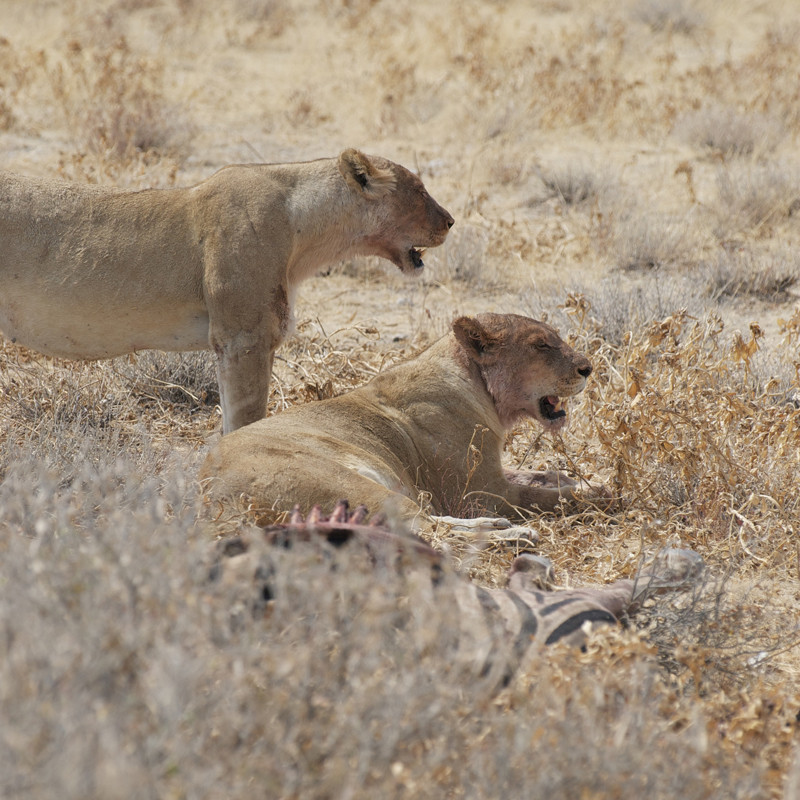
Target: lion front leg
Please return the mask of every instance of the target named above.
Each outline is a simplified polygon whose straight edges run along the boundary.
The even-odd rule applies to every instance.
[[[503,469],[504,477],[512,484],[523,486],[547,486],[556,488],[561,487],[575,487],[579,483],[561,471],[551,470],[543,472],[515,470]]]
[[[206,290],[206,301],[209,313],[209,344],[217,358],[217,371],[223,417],[223,435],[266,417],[270,382],[275,350],[285,337],[290,323],[291,315],[285,288],[280,285],[270,291],[255,279],[246,296],[241,293],[242,286],[232,280],[208,280]]]
[[[223,435],[266,417],[269,391],[275,348],[267,336],[256,337],[239,335],[227,341],[211,341],[217,360],[217,371],[223,420]]]
[[[583,506],[592,506],[606,510],[614,506],[614,501],[609,491],[605,486],[592,484],[584,480],[576,480],[561,472],[553,470],[544,472],[528,472],[516,470],[504,470],[504,477],[513,487],[517,487],[520,494],[520,505],[526,508],[535,507],[545,511],[552,511],[563,501],[569,510],[577,510]]]

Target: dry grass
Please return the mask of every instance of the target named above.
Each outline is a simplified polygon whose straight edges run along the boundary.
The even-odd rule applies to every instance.
[[[107,46],[86,46],[78,40],[69,41],[63,57],[45,66],[56,104],[62,111],[73,141],[73,149],[63,161],[62,168],[67,178],[94,182],[133,183],[146,172],[152,184],[152,167],[156,164],[165,171],[164,183],[171,183],[186,154],[188,142],[193,132],[189,117],[183,109],[167,101],[164,94],[164,66],[161,61],[134,53],[126,39],[121,36]]]
[[[800,191],[797,178],[798,170],[795,164],[779,160],[762,165],[748,164],[718,168],[716,176],[718,198],[714,213],[717,218],[715,233],[722,240],[733,238],[744,234],[759,237],[769,234],[776,226],[785,221],[800,208]]]
[[[601,171],[585,163],[568,161],[539,168],[536,172],[543,185],[544,190],[541,197],[535,198],[533,202],[548,199],[555,199],[563,208],[584,207],[596,204],[603,195],[611,182],[610,178]]]
[[[608,483],[621,500],[616,511],[531,519],[563,585],[610,581],[633,573],[642,557],[669,543],[698,549],[709,566],[709,584],[681,604],[649,607],[625,630],[596,639],[585,654],[556,650],[523,670],[500,696],[454,658],[453,600],[445,591],[433,605],[400,576],[364,574],[345,561],[334,572],[316,551],[265,554],[275,570],[275,606],[267,618],[253,618],[249,588],[207,582],[211,541],[239,522],[209,519],[192,476],[219,428],[218,393],[211,356],[147,354],[92,365],[44,358],[0,340],[0,670],[0,795],[48,798],[179,797],[274,797],[578,797],[793,798],[800,782],[797,734],[800,617],[797,610],[800,443],[797,284],[797,168],[789,152],[800,131],[797,97],[799,11],[781,0],[719,8],[704,2],[508,2],[412,3],[402,15],[386,2],[313,0],[307,4],[245,0],[212,8],[193,0],[133,0],[77,5],[10,0],[0,47],[0,141],[6,166],[22,171],[133,186],[189,184],[230,161],[311,159],[353,144],[413,166],[458,220],[445,247],[428,252],[426,278],[412,285],[370,259],[347,264],[300,288],[297,333],[278,352],[270,411],[342,393],[425,344],[461,312],[510,311],[550,318],[596,365],[589,387],[572,405],[572,426],[556,440],[524,425],[507,442],[508,465],[563,469]],[[472,579],[498,586],[514,554],[508,547],[436,535]]]
[[[712,299],[731,299],[749,296],[772,302],[778,302],[790,299],[788,294],[796,285],[800,276],[800,266],[795,248],[779,247],[773,251],[762,252],[748,248],[740,248],[732,250],[723,250],[712,263],[708,265],[708,277],[707,290]]]
[[[466,224],[455,229],[441,248],[431,251],[426,257],[426,261],[439,280],[446,283],[465,284],[475,287],[487,284],[498,278],[496,272],[492,267],[491,259],[487,258],[490,245],[488,232],[477,225]]]
[[[776,149],[785,137],[786,133],[783,123],[777,118],[756,111],[740,112],[734,107],[714,106],[690,112],[677,121],[674,132],[677,136],[695,146],[708,149],[712,154],[725,158],[742,156],[765,157]]]
[[[627,343],[632,331],[645,329],[654,322],[666,318],[677,309],[685,309],[692,316],[697,317],[704,313],[708,299],[705,294],[695,293],[697,282],[695,277],[680,271],[670,272],[655,269],[632,275],[619,269],[597,281],[574,282],[565,302],[564,291],[528,293],[523,307],[526,314],[538,319],[548,319],[561,330],[573,320],[571,303],[578,302],[585,310],[585,322],[592,327],[597,336],[610,346],[621,347]]]
[[[554,465],[606,478],[624,500],[620,514],[532,520],[541,533],[540,549],[559,565],[561,581],[602,580],[630,573],[642,554],[667,543],[690,545],[702,553],[718,577],[680,606],[654,605],[633,622],[645,633],[604,636],[584,655],[559,650],[523,672],[496,701],[491,686],[453,660],[453,601],[444,589],[433,606],[400,576],[363,574],[346,561],[334,570],[313,551],[270,554],[275,603],[267,619],[252,618],[249,583],[218,587],[205,581],[214,525],[199,521],[198,494],[190,476],[164,448],[180,431],[158,428],[178,421],[201,434],[210,421],[191,405],[169,408],[151,384],[161,359],[150,355],[134,365],[98,365],[106,382],[98,395],[71,394],[62,382],[59,404],[40,407],[25,420],[39,424],[39,438],[26,449],[6,450],[0,526],[9,601],[3,608],[5,639],[3,715],[14,724],[1,749],[3,789],[48,797],[114,797],[122,785],[137,785],[143,798],[210,790],[213,796],[245,796],[252,780],[279,796],[323,797],[349,786],[356,795],[488,796],[499,787],[509,796],[532,790],[577,796],[600,783],[620,797],[768,797],[790,759],[795,702],[787,657],[800,636],[800,620],[790,598],[775,584],[796,573],[796,552],[785,545],[796,537],[797,408],[783,402],[776,386],[755,377],[753,343],[738,342],[715,320],[695,322],[676,312],[614,346],[599,335],[586,299],[571,295],[563,305],[575,345],[591,354],[598,371],[575,412],[577,424],[563,440],[548,441],[532,430],[516,438],[508,454],[517,465]],[[375,332],[352,329],[324,336],[316,324],[305,323],[284,356],[274,401],[301,402],[363,381],[386,357]],[[18,406],[5,394],[11,430],[20,429],[21,400],[42,395],[56,373],[81,375],[74,364],[54,364],[46,382],[31,364],[15,373]],[[462,542],[459,560],[476,578],[494,584],[513,553]],[[110,395],[115,400],[102,424],[84,425],[93,405]],[[159,373],[175,386],[187,359],[169,357]],[[40,443],[49,438],[62,449],[62,461],[40,460]],[[127,435],[110,445],[95,434],[104,425]],[[124,419],[123,410],[146,404],[137,421]],[[796,347],[796,324],[786,323],[789,349]],[[306,372],[332,380],[323,390]],[[182,390],[168,402],[195,402]]]
[[[762,331],[755,323],[746,334],[728,332],[717,315],[692,321],[684,311],[677,311],[614,348],[599,339],[592,348],[591,328],[581,331],[598,371],[593,388],[583,400],[591,426],[590,441],[600,444],[598,460],[589,457],[589,442],[582,446],[579,463],[613,470],[612,481],[619,495],[665,525],[674,524],[676,533],[688,525],[695,546],[725,547],[727,558],[791,566],[795,554],[784,549],[784,536],[792,536],[800,508],[792,487],[798,478],[793,456],[799,445],[796,408],[782,401],[796,376],[789,364],[780,375],[760,376],[755,366]],[[766,456],[771,469],[759,469]]]
[[[96,798],[184,796],[247,797],[254,783],[275,797],[382,796],[520,796],[527,793],[581,796],[600,785],[620,798],[768,797],[759,761],[734,757],[740,747],[767,748],[771,757],[784,758],[791,738],[785,723],[798,709],[757,679],[733,698],[717,693],[698,706],[690,675],[721,651],[712,641],[697,650],[698,623],[678,629],[695,634],[667,647],[681,668],[676,679],[658,666],[657,651],[634,634],[617,633],[594,639],[585,655],[559,648],[495,699],[493,674],[482,680],[453,657],[459,645],[452,619],[457,612],[447,581],[427,600],[395,573],[364,574],[363,560],[298,548],[261,554],[273,598],[269,614],[254,604],[252,584],[209,581],[208,531],[197,525],[192,482],[175,472],[167,483],[135,476],[129,464],[83,473],[68,491],[58,490],[56,476],[19,470],[3,484],[0,525],[7,594],[0,618],[7,650],[0,664],[0,707],[7,722],[0,750],[0,785],[5,795]]]
[[[615,221],[615,228],[613,236],[613,259],[618,268],[626,270],[645,270],[686,264],[699,245],[696,226],[692,224],[691,216],[679,216],[648,212],[641,213],[632,211],[627,213],[623,212]]]
[[[692,0],[638,0],[631,6],[631,13],[633,18],[648,25],[653,31],[659,32],[663,31],[687,35],[694,33],[705,24],[705,16],[699,7],[699,3]]]

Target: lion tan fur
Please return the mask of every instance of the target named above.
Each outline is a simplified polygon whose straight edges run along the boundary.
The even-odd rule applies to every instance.
[[[265,416],[274,352],[291,328],[293,299],[298,284],[327,265],[357,255],[377,255],[393,262],[406,274],[421,272],[420,248],[442,244],[454,219],[429,196],[419,178],[398,164],[351,149],[334,158],[301,163],[228,166],[192,188],[135,191],[53,182],[0,172],[0,328],[11,340],[49,355],[81,359],[106,358],[143,349],[182,351],[212,348],[216,355],[225,433]]]
[[[518,315],[485,314],[455,319],[451,333],[411,360],[387,370],[362,387],[332,399],[298,406],[224,436],[210,452],[201,471],[212,497],[242,497],[262,508],[289,510],[293,505],[330,507],[340,498],[367,505],[372,512],[389,507],[409,520],[420,514],[419,495],[424,492],[434,513],[458,512],[463,517],[482,510],[507,516],[533,509],[552,510],[561,502],[582,499],[575,482],[556,473],[505,472],[500,462],[505,432],[518,420],[530,416],[554,432],[567,421],[560,399],[581,392],[592,369],[588,360],[573,350],[546,324]]]

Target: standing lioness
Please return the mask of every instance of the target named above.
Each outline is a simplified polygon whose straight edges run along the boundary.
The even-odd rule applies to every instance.
[[[208,456],[200,476],[209,479],[211,496],[244,496],[262,507],[288,511],[295,504],[306,510],[316,504],[331,508],[340,497],[378,512],[388,504],[408,519],[419,514],[418,495],[425,492],[435,513],[489,512],[510,515],[531,509],[552,510],[561,502],[580,499],[575,481],[555,473],[526,473],[503,470],[501,460],[505,431],[521,418],[533,417],[547,430],[557,431],[567,422],[563,399],[581,392],[592,369],[590,362],[567,345],[549,325],[518,315],[483,314],[454,320],[452,332],[412,360],[389,369],[364,386],[336,398],[294,407],[222,438]]]
[[[450,214],[430,197],[420,179],[398,164],[349,149],[336,158],[301,163],[230,166],[191,188],[133,191],[59,183],[0,173],[0,330],[18,343],[52,356],[81,359],[101,359],[144,349],[183,351],[212,348],[216,355],[225,433],[265,417],[274,352],[289,330],[296,286],[326,265],[357,255],[375,255],[388,259],[409,275],[423,268],[420,248],[441,245],[454,221]]]

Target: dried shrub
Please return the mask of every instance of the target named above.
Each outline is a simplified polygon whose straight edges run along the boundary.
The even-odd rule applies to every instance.
[[[489,236],[484,228],[469,223],[465,223],[454,228],[442,246],[430,251],[425,260],[430,261],[431,271],[442,283],[454,282],[463,284],[480,285],[489,282],[497,275],[494,271],[490,272],[492,260],[487,257],[489,246]]]
[[[636,617],[646,631],[647,640],[657,648],[659,662],[677,681],[682,688],[706,697],[719,693],[749,692],[753,683],[769,677],[775,660],[787,651],[800,646],[800,617],[790,601],[774,595],[766,586],[738,581],[724,574],[706,576],[705,581],[691,592],[671,603],[659,604],[653,601],[645,612]],[[704,667],[713,663],[713,670]]]
[[[776,116],[756,111],[742,111],[736,108],[720,105],[712,105],[701,109],[684,114],[677,120],[673,133],[681,139],[699,147],[706,148],[723,157],[762,156],[775,150],[787,134],[784,125]]]
[[[678,33],[687,35],[692,34],[705,25],[705,16],[695,0],[636,0],[631,9],[631,14],[634,19],[647,25],[654,31],[658,32],[665,31]]]
[[[685,264],[696,250],[700,241],[700,236],[693,214],[680,215],[622,210],[612,217],[612,259],[616,267],[626,270],[646,270]]]
[[[792,298],[787,291],[796,285],[800,276],[800,260],[794,248],[780,247],[772,251],[760,252],[751,248],[726,249],[719,253],[716,259],[706,265],[706,291],[713,300],[753,297],[769,301],[786,301]]]
[[[792,164],[772,162],[764,165],[748,164],[726,165],[716,171],[717,198],[713,211],[716,221],[715,233],[721,240],[739,235],[762,236],[768,234],[774,225],[786,219],[800,207],[800,193],[797,168]]]
[[[536,173],[544,187],[543,197],[535,200],[554,199],[564,207],[579,207],[595,203],[609,185],[610,180],[606,175],[599,173],[597,169],[582,163],[569,160],[537,169]]]
[[[615,492],[654,519],[669,520],[675,531],[690,531],[694,545],[725,552],[728,563],[786,563],[785,538],[792,532],[800,500],[789,488],[798,482],[798,466],[790,456],[800,444],[797,408],[783,401],[796,378],[792,366],[786,365],[783,376],[758,376],[758,349],[763,333],[755,322],[746,338],[737,331],[730,335],[715,314],[695,321],[681,310],[628,337],[618,349],[592,337],[590,316],[584,298],[570,298],[566,304],[585,326],[581,348],[593,354],[597,378],[583,398],[586,425],[600,448],[590,458],[588,446],[584,455],[598,471],[602,463],[611,468]]]

